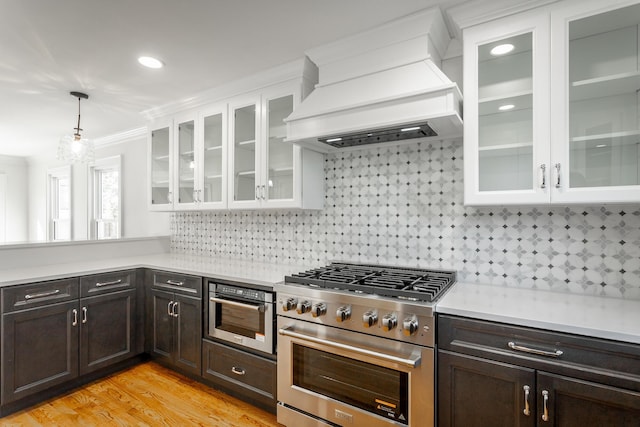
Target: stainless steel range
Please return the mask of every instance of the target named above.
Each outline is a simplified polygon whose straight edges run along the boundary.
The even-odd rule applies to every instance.
[[[436,300],[455,280],[455,272],[344,263],[333,263],[327,266],[286,277],[284,284],[277,285],[278,365],[278,422],[289,427],[324,426],[393,426],[426,427],[434,425],[434,323],[433,310]]]

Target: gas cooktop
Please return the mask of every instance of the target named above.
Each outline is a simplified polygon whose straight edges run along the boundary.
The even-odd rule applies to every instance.
[[[432,302],[451,285],[455,283],[456,273],[452,271],[361,264],[334,262],[327,266],[313,269],[300,273],[285,277],[285,284],[299,285],[311,287],[349,291],[360,294],[370,294],[413,301],[421,301]]]

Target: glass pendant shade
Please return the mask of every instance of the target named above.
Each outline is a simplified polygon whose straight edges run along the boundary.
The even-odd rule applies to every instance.
[[[86,138],[78,138],[77,135],[65,135],[60,139],[59,143],[57,156],[59,160],[62,160],[73,163],[84,163],[93,161],[95,157],[94,149],[94,145],[92,141]]]

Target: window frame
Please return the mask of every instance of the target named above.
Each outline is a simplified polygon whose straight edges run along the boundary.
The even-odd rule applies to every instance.
[[[88,169],[88,235],[90,239],[99,240],[108,240],[121,238],[123,234],[123,222],[122,218],[123,206],[122,175],[122,160],[120,154],[115,156],[99,159],[89,164]],[[98,231],[99,223],[114,222],[110,220],[105,220],[96,216],[101,212],[100,204],[102,200],[100,189],[100,181],[97,174],[107,171],[116,170],[118,173],[118,207],[117,212],[118,218],[115,222],[116,228],[116,235],[113,237],[99,238]]]
[[[47,170],[46,189],[47,187],[47,229],[46,233],[48,241],[69,241],[73,240],[74,231],[73,226],[74,223],[73,218],[73,174],[71,165],[64,166],[50,169]],[[55,212],[57,214],[60,201],[58,189],[57,181],[66,177],[69,181],[69,237],[62,239],[56,237],[57,223],[61,221],[59,218],[53,216]]]

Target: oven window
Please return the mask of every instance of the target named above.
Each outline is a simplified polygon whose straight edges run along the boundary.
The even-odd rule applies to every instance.
[[[408,376],[407,372],[401,372],[307,347],[297,344],[293,344],[293,384],[297,386],[329,397],[342,402],[408,425]]]
[[[264,340],[265,331],[264,310],[256,310],[249,307],[245,308],[234,305],[216,302],[216,329],[223,330],[238,335],[244,336],[253,339]]]

